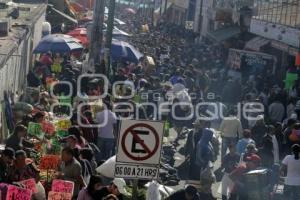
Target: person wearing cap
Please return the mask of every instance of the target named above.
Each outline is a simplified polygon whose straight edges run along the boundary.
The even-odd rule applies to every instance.
[[[0,182],[3,183],[7,183],[8,181],[8,172],[10,167],[12,166],[15,159],[15,151],[11,148],[6,148],[2,153],[0,159]]]
[[[120,178],[115,178],[110,185],[107,186],[97,191],[92,195],[93,199],[102,199],[106,197],[111,194],[112,194],[118,197],[119,200],[123,200],[123,196],[128,196],[128,193],[126,189],[126,183],[124,179]]]
[[[252,154],[251,154],[244,159],[244,162],[240,163],[238,167],[230,173],[229,178],[234,182],[234,186],[231,192],[230,196],[230,200],[236,200],[238,199],[247,200],[247,188],[245,187],[244,180],[244,174],[245,174],[250,171],[253,170],[257,169],[260,165],[261,161],[261,159],[258,155]]]
[[[184,189],[179,190],[169,196],[166,200],[200,200],[200,198],[199,194],[197,190],[194,186],[190,185],[186,185]]]

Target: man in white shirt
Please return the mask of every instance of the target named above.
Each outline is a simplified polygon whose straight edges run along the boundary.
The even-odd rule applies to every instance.
[[[222,149],[221,153],[222,159],[226,154],[227,150],[229,146],[233,145],[235,146],[239,138],[242,138],[243,129],[240,121],[237,117],[235,112],[233,111],[232,110],[229,116],[230,117],[225,117],[222,122],[219,129],[221,133],[222,139]]]
[[[96,120],[97,124],[100,124],[100,128],[98,130],[98,139],[97,144],[101,151],[101,158],[102,160],[106,160],[112,156],[113,155],[113,151],[115,147],[115,139],[116,139],[114,131],[114,127],[117,122],[117,118],[115,114],[115,113],[112,112],[108,106],[104,106],[104,110],[96,114]]]

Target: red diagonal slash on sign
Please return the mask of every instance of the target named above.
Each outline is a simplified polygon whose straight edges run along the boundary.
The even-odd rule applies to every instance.
[[[121,147],[125,155],[130,159],[136,161],[144,161],[154,156],[154,154],[158,152],[156,151],[159,149],[160,141],[159,135],[155,129],[151,126],[147,124],[143,123],[136,123],[126,129],[121,137]],[[142,157],[139,153],[138,156],[131,154],[134,152],[128,150],[128,145],[126,145],[126,140],[128,136],[128,135],[132,135],[132,140],[136,143],[140,144],[144,151],[145,151],[145,155],[143,156]],[[138,128],[140,129],[142,128],[146,130],[148,130],[149,134],[150,135],[154,136],[154,139],[155,145],[153,150],[147,146],[139,135],[141,134],[139,130],[134,130]]]
[[[141,139],[137,133],[137,131],[136,133],[133,129],[130,133],[133,135],[133,139],[137,141],[135,142],[138,142],[149,155],[151,152],[151,151],[144,142],[145,141]]]

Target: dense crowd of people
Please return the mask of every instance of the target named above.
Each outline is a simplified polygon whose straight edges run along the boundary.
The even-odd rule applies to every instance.
[[[78,85],[78,78],[82,73],[82,69],[76,65],[76,61],[83,61],[89,52],[85,50],[82,56],[66,54],[62,55],[49,53],[44,54],[36,61],[34,69],[27,76],[28,85],[33,91],[24,94],[19,101],[7,106],[9,128],[12,134],[5,140],[6,147],[0,158],[0,182],[11,184],[32,178],[36,180],[38,191],[32,198],[39,199],[46,199],[46,191],[41,183],[40,170],[32,155],[40,153],[34,150],[37,145],[48,144],[51,137],[46,135],[41,139],[28,132],[30,122],[39,123],[71,114],[70,123],[65,135],[56,137],[61,147],[61,162],[54,176],[58,179],[68,180],[75,183],[73,198],[80,200],[100,199],[111,200],[124,199],[128,194],[126,180],[118,178],[112,179],[109,184],[105,183],[105,178],[97,175],[96,168],[115,154],[118,129],[120,118],[131,117],[131,119],[162,120],[175,129],[178,135],[173,145],[178,146],[178,140],[185,138],[186,128],[188,128],[185,158],[188,163],[186,179],[199,181],[200,189],[190,185],[170,195],[167,200],[181,200],[216,199],[212,193],[212,185],[216,180],[221,182],[222,200],[248,199],[250,189],[247,183],[247,173],[259,169],[267,169],[266,185],[257,185],[256,192],[267,185],[268,200],[271,194],[275,195],[273,188],[284,183],[284,199],[298,200],[300,183],[300,123],[299,82],[295,82],[293,87],[289,92],[284,88],[283,82],[277,81],[274,74],[256,74],[246,79],[240,79],[229,75],[232,69],[226,67],[227,50],[221,45],[217,45],[207,40],[195,45],[186,39],[188,32],[179,26],[162,23],[155,27],[149,27],[149,31],[142,32],[140,27],[145,24],[137,18],[122,15],[122,19],[126,20],[126,30],[134,35],[128,40],[145,54],[151,56],[155,62],[155,66],[150,66],[146,57],[142,58],[139,63],[129,63],[125,61],[116,61],[113,66],[115,74],[109,78],[109,95],[101,99],[91,100],[90,96],[99,96],[104,93],[104,81],[96,77],[84,77]],[[113,95],[111,85],[118,81],[124,81],[117,91],[117,95]],[[49,84],[55,82],[71,82],[72,90],[66,84],[56,84],[51,95]],[[150,102],[158,107],[164,102],[170,102],[165,108],[157,113]],[[222,165],[214,172],[214,166],[220,153]],[[71,104],[72,110],[67,106],[51,107],[59,102]],[[128,96],[133,92],[135,97],[125,99],[121,97]],[[216,109],[223,112],[218,112],[217,116],[211,115]],[[104,123],[99,129],[91,126]],[[92,71],[83,67],[90,76]],[[20,109],[15,107],[23,103]],[[283,183],[280,177],[286,177]],[[174,109],[173,116],[170,110]],[[220,144],[219,133],[222,139]]]

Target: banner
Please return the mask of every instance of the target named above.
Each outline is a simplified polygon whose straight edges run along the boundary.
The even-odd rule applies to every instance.
[[[68,193],[56,192],[50,191],[48,195],[48,200],[71,200],[72,198],[72,194]]]
[[[60,160],[60,159],[59,155],[45,155],[41,157],[40,162],[39,169],[48,170],[54,170],[58,169],[59,164]]]
[[[29,180],[25,180],[20,182],[18,182],[26,188],[24,189],[27,189],[31,191],[33,195],[34,194],[38,192],[36,185],[36,181],[33,179],[27,179]]]
[[[54,135],[55,131],[55,127],[54,124],[48,121],[43,121],[42,124],[42,131],[47,134],[50,135]]]
[[[63,119],[61,120],[60,120],[56,122],[56,126],[58,130],[68,130],[71,126],[71,121],[67,119]]]
[[[1,195],[0,200],[6,200],[7,190],[8,192],[8,187],[9,185],[4,183],[0,183],[0,189]]]
[[[57,192],[68,193],[73,194],[74,190],[74,182],[61,180],[55,179],[57,180],[53,180],[52,184],[52,188],[51,191]]]
[[[42,128],[41,124],[32,122],[29,122],[28,127],[27,133],[28,131],[28,133],[41,139],[43,138],[43,135]]]
[[[9,185],[8,188],[6,199],[7,200],[31,200],[31,191],[27,189],[25,189],[11,185]]]
[[[298,74],[296,73],[292,73],[288,72],[286,73],[285,84],[285,89],[289,91],[290,90],[292,89],[295,84],[295,83],[298,79]]]

